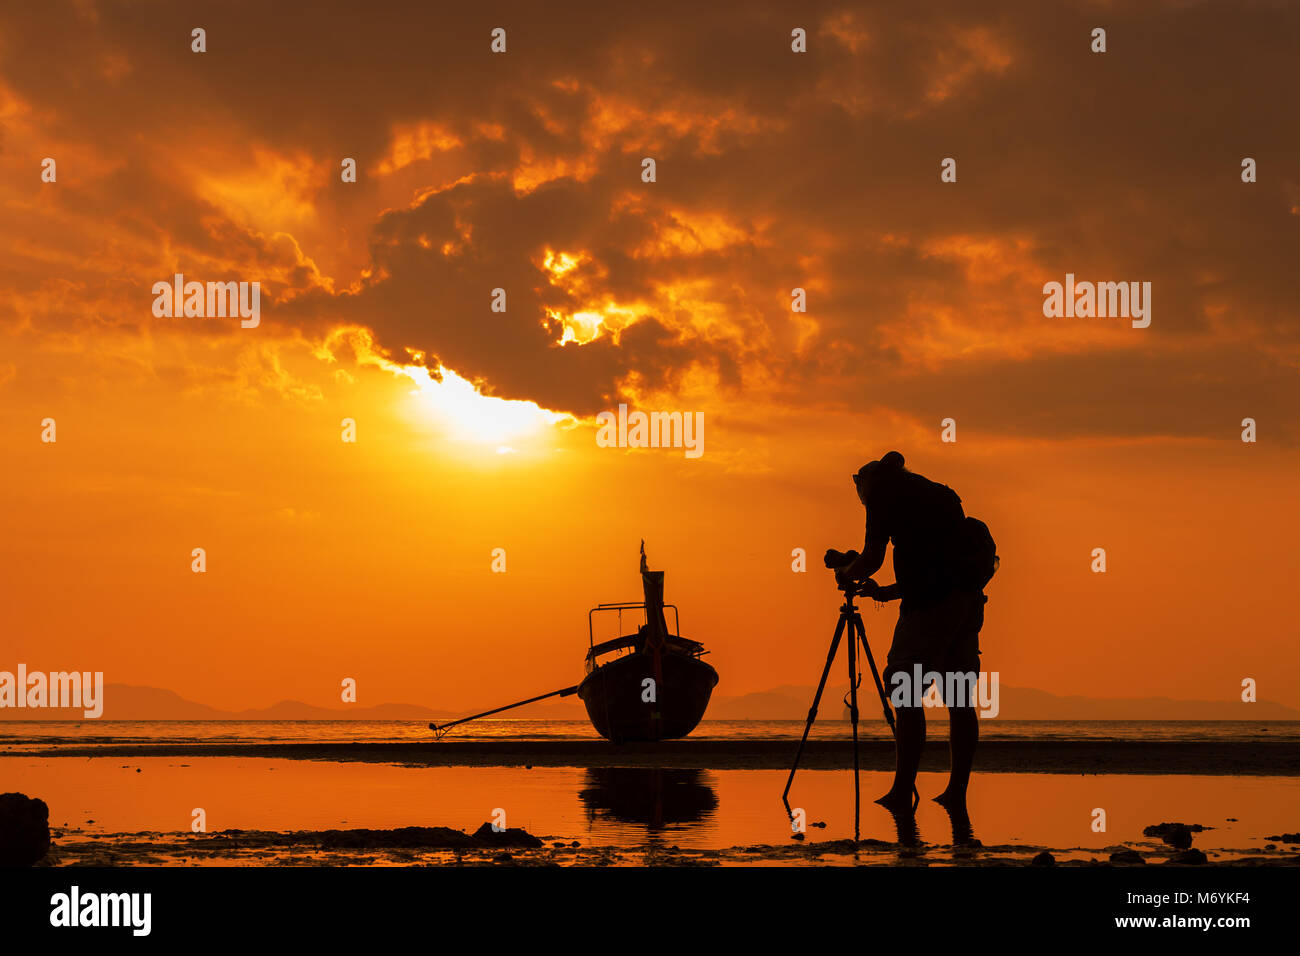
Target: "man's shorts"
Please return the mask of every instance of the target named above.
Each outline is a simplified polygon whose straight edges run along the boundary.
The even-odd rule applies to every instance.
[[[983,625],[985,597],[982,592],[967,589],[953,591],[937,604],[908,610],[900,614],[887,658],[886,679],[895,671],[911,672],[915,664],[921,664],[923,672],[956,673],[978,672],[980,668],[979,632]]]

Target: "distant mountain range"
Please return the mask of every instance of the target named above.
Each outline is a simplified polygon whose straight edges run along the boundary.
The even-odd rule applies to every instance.
[[[110,683],[104,686],[104,706],[101,720],[420,720],[450,719],[462,715],[411,704],[389,703],[365,707],[353,706],[324,707],[293,700],[284,700],[265,708],[229,711],[190,701],[171,691],[159,688]],[[81,708],[48,708],[40,710],[5,708],[0,711],[0,720],[84,720]]]
[[[1129,698],[1095,698],[1075,695],[1061,696],[1037,689],[1003,686],[999,687],[999,720],[1300,720],[1300,711],[1275,702],[1261,701],[1250,704],[1237,701],[1182,700],[1165,697]],[[805,719],[815,687],[783,686],[766,691],[734,697],[716,697],[710,706],[708,717],[714,719]],[[831,719],[841,716],[847,684],[824,692],[819,715]],[[859,690],[861,711],[868,720],[880,717],[874,688],[867,685]]]
[[[324,707],[287,699],[262,709],[227,711],[188,700],[166,689],[107,683],[102,720],[405,720],[424,721],[449,720],[510,702],[491,700],[476,708],[454,711],[402,703]],[[1268,700],[1250,704],[1233,701],[1178,700],[1165,697],[1111,699],[1056,695],[1038,689],[1001,686],[999,720],[1300,720],[1300,711]],[[804,720],[816,688],[787,685],[738,696],[714,696],[705,719],[722,720]],[[575,697],[525,707],[502,714],[503,718],[586,720],[584,705]],[[0,708],[0,720],[84,720],[81,709],[50,709]],[[819,714],[825,719],[841,718],[847,686],[826,689]],[[871,720],[876,715],[873,692],[864,687],[863,713]]]

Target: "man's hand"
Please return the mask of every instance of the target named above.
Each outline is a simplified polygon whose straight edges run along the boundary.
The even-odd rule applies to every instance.
[[[854,594],[875,597],[880,588],[873,579],[858,580],[849,575],[847,566],[836,570],[835,574],[837,585],[840,589],[851,590]]]

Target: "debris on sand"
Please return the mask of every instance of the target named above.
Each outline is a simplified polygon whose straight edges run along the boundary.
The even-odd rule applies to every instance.
[[[1133,864],[1144,864],[1145,860],[1141,853],[1131,848],[1125,848],[1111,853],[1109,858],[1112,863]]]
[[[471,847],[479,845],[475,839],[462,831],[444,827],[404,827],[392,829],[357,829],[320,831],[317,835],[322,849],[431,848],[448,848]]]
[[[856,841],[848,839],[843,839],[817,842],[809,844],[808,851],[816,854],[837,853],[852,853],[860,849],[885,850],[892,849],[896,844],[872,838],[864,838]]]
[[[534,848],[543,846],[542,840],[528,833],[522,828],[516,828],[496,829],[491,823],[484,823],[473,835],[473,839],[481,844],[496,846],[509,846]]]
[[[486,823],[472,835],[450,827],[406,827],[390,829],[338,829],[318,831],[299,831],[284,833],[232,830],[219,831],[212,836],[237,847],[318,847],[324,850],[470,849],[507,846],[533,848],[543,846],[542,841],[520,828],[512,828],[496,832]]]
[[[1165,843],[1178,849],[1186,849],[1192,846],[1192,834],[1213,828],[1195,824],[1189,825],[1181,823],[1162,823],[1144,828],[1143,832],[1144,836],[1156,836],[1161,838]]]
[[[30,866],[44,858],[50,847],[50,833],[48,819],[48,807],[43,800],[28,797],[23,793],[12,792],[0,794],[0,867]]]

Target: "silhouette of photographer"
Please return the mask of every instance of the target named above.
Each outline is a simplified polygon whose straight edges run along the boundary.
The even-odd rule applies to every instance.
[[[921,673],[978,674],[980,670],[979,632],[984,619],[984,588],[998,565],[994,544],[985,524],[964,514],[960,497],[948,487],[905,469],[902,454],[893,451],[865,465],[853,477],[859,498],[866,510],[866,534],[863,552],[827,550],[824,561],[841,586],[858,584],[859,592],[878,601],[903,600],[884,672],[886,691],[894,701],[897,724],[895,777],[890,791],[876,801],[894,812],[911,813],[914,786],[926,735],[926,720],[920,698],[926,688],[910,688],[918,664]],[[973,684],[968,684],[964,699],[948,701],[950,739],[950,779],[944,792],[933,799],[948,808],[963,808],[979,732]],[[896,583],[882,587],[871,579],[883,564],[887,545],[892,542]],[[907,688],[900,701],[893,690],[901,685]]]

